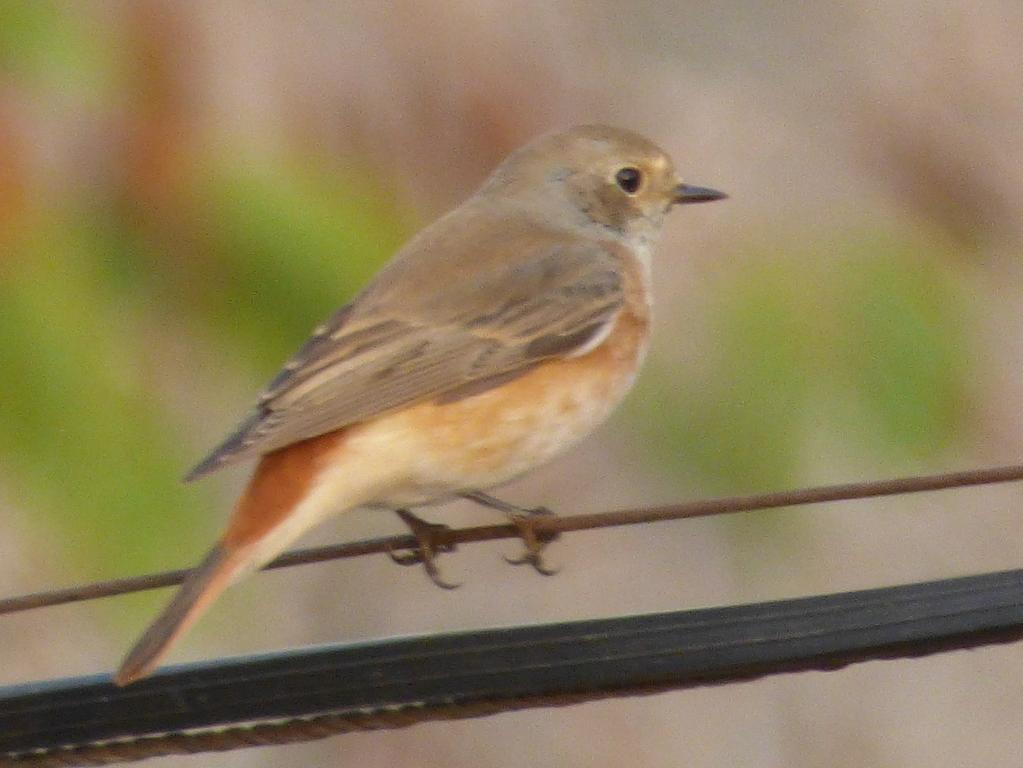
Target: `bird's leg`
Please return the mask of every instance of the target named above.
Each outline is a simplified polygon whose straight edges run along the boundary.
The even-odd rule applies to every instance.
[[[483,506],[500,511],[509,516],[517,515],[526,517],[542,515],[554,515],[552,511],[545,507],[526,508],[515,505],[480,491],[471,491],[460,494],[463,498],[473,501]]]
[[[417,549],[408,553],[400,554],[389,552],[391,559],[399,565],[408,566],[422,564],[427,575],[436,586],[446,589],[456,589],[460,584],[444,581],[436,564],[436,555],[442,552],[451,552],[456,547],[452,544],[439,544],[438,539],[438,532],[449,530],[448,526],[426,522],[406,509],[396,509],[396,513],[408,527],[418,543]]]
[[[463,492],[462,497],[489,508],[497,510],[505,514],[517,529],[525,547],[523,555],[517,558],[504,557],[507,562],[513,565],[528,564],[542,575],[554,575],[559,570],[548,567],[543,560],[542,553],[545,546],[558,537],[558,532],[538,534],[534,526],[534,520],[539,516],[555,515],[550,509],[544,507],[528,508],[519,507],[480,491]]]

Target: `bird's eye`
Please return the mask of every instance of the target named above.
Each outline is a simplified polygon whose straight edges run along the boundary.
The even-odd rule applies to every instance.
[[[616,172],[615,178],[616,183],[622,190],[631,195],[636,193],[640,186],[642,181],[642,174],[637,168],[631,167],[625,167]]]

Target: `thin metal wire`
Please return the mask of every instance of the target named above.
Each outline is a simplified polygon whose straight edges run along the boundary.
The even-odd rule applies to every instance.
[[[1007,465],[973,470],[812,487],[794,490],[718,498],[647,508],[565,516],[539,516],[530,520],[539,539],[549,540],[567,532],[804,505],[933,491],[1023,480],[1023,465]],[[0,599],[0,615],[176,585],[183,581],[191,569],[189,568],[105,581]],[[398,535],[295,550],[281,556],[265,566],[266,570],[371,554],[391,553],[397,550],[417,548],[417,541],[412,535]],[[443,528],[437,531],[436,544],[446,547],[468,543],[519,537],[519,531],[514,525],[505,524],[454,529]]]

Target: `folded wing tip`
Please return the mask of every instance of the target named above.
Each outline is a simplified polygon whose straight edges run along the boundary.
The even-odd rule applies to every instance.
[[[253,443],[252,436],[253,429],[263,421],[263,414],[258,411],[248,417],[233,433],[183,476],[182,482],[188,483],[199,479],[227,465],[250,455]]]

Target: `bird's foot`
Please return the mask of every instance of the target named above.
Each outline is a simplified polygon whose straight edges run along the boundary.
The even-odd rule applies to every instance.
[[[540,515],[554,515],[548,510],[541,508],[532,511],[529,515],[515,514],[509,515],[510,521],[517,529],[526,549],[520,557],[512,558],[507,556],[503,557],[510,565],[519,565],[528,564],[538,573],[545,576],[555,575],[561,569],[549,567],[543,559],[543,549],[558,536],[558,532],[537,532],[534,524]]]
[[[393,551],[388,553],[394,563],[404,566],[422,565],[427,575],[434,584],[445,589],[456,589],[460,584],[446,581],[441,575],[436,563],[436,555],[454,551],[456,545],[439,542],[439,534],[451,530],[448,526],[424,521],[406,509],[397,509],[396,513],[408,527],[417,541],[416,549],[400,554]]]
[[[505,514],[516,528],[525,547],[525,551],[520,557],[512,558],[505,556],[506,562],[513,565],[528,564],[541,575],[550,576],[556,574],[559,569],[548,567],[543,559],[543,550],[552,541],[558,537],[558,532],[538,532],[535,527],[536,518],[555,515],[550,509],[544,507],[524,508],[509,503],[478,490],[462,494],[463,497],[484,506],[500,511]]]

